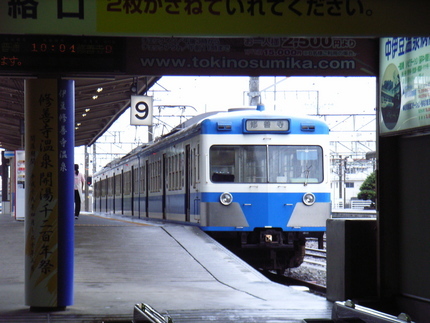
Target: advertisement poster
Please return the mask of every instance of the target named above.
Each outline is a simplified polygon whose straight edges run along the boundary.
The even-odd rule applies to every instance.
[[[15,220],[24,220],[25,216],[25,151],[19,150],[15,152],[15,170],[16,174],[15,178],[16,182],[15,185],[16,189],[15,202]]]
[[[382,38],[380,45],[380,102],[379,106],[380,120],[380,131],[381,135],[386,135],[416,131],[421,128],[430,126],[430,37],[401,37],[399,38]]]
[[[186,38],[148,37],[144,38],[127,38],[127,53],[126,72],[132,75],[138,73],[146,75],[221,75],[258,76],[368,76],[377,75],[378,71],[377,57],[378,43],[377,39],[372,39],[341,37],[266,37],[244,38]]]

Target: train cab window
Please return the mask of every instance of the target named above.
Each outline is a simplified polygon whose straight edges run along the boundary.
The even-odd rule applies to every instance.
[[[227,183],[225,182],[244,183],[267,182],[266,162],[267,158],[267,151],[266,146],[212,146],[210,150],[210,170],[212,182]]]
[[[269,182],[274,183],[319,183],[323,181],[323,163],[322,148],[318,146],[269,146]]]
[[[323,159],[322,148],[318,146],[269,146],[263,145],[253,146],[249,145],[225,146],[218,145],[210,147],[210,177],[212,182],[217,183],[298,183],[306,184],[311,183],[319,183],[323,181]]]

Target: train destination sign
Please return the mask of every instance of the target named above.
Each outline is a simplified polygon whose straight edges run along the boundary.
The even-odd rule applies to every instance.
[[[90,37],[68,36],[48,35],[44,36],[28,35],[0,35],[0,73],[33,73],[37,72],[44,73],[121,73],[125,70],[124,64],[125,56],[125,40],[121,38],[109,37]]]
[[[289,131],[289,119],[247,119],[245,122],[245,131],[248,132],[275,132],[279,133],[280,132],[284,133]]]

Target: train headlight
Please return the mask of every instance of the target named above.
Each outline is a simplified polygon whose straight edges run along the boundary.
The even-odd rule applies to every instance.
[[[226,205],[226,206],[231,204],[233,200],[233,196],[229,193],[227,192],[225,192],[220,195],[220,203],[224,205]]]
[[[310,206],[314,204],[315,203],[315,199],[316,199],[314,194],[312,193],[307,193],[303,195],[303,199],[302,199],[304,204],[308,206]]]

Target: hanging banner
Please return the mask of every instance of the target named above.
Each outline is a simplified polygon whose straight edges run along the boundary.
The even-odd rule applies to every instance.
[[[135,36],[226,37],[285,36],[289,35],[316,36],[366,36],[377,37],[383,35],[425,35],[428,31],[428,13],[430,9],[430,2],[422,0],[406,1],[380,0],[318,1],[297,0],[275,1],[264,0],[258,1],[232,0],[195,0],[191,1],[167,0],[138,1],[122,0],[57,0],[7,1],[0,1],[0,34],[48,34],[71,35]]]
[[[86,75],[90,73],[125,73],[131,75],[228,75],[251,76],[301,76],[305,75],[318,76],[372,76],[378,74],[378,39],[343,37],[270,37],[236,38],[145,37],[123,38],[114,37],[42,36],[28,35],[24,37],[17,35],[0,35],[0,75],[54,73],[59,70],[63,72]]]
[[[419,129],[430,126],[430,37],[402,37],[398,38],[382,38],[380,41],[380,102],[379,106],[380,122],[380,134],[385,135],[415,131]]]
[[[127,38],[127,73],[132,74],[139,73],[149,75],[216,75],[261,76],[373,76],[378,74],[378,64],[377,59],[378,41],[374,39],[333,37],[300,38],[287,37],[231,38],[172,38],[149,37],[145,38]]]
[[[74,197],[73,193],[74,177],[74,81],[68,80],[44,79],[33,79],[25,81],[25,103],[26,141],[25,159],[26,179],[25,202],[27,206],[25,212],[25,272],[26,304],[34,308],[63,308],[73,303],[73,276],[74,224],[73,209]]]
[[[130,108],[131,113],[130,118],[131,116],[130,123],[132,125],[145,125],[150,126],[152,125],[153,107],[153,97],[133,95],[131,97],[131,110]]]

